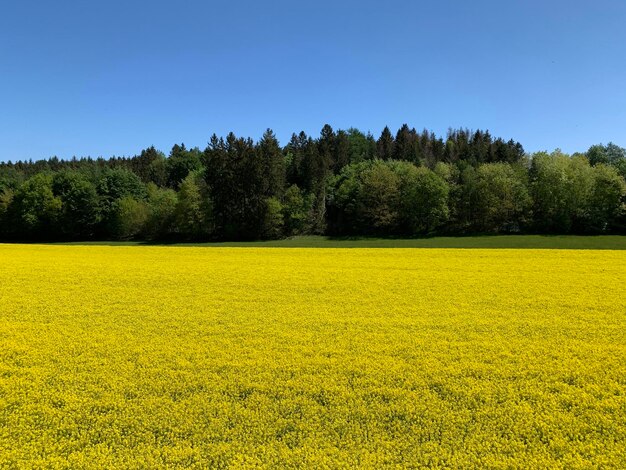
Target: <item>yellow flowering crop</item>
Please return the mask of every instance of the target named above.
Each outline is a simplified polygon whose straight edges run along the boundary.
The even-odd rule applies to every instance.
[[[13,468],[355,468],[459,467],[504,468],[626,468],[626,252],[553,250],[228,248],[0,245],[0,467]]]

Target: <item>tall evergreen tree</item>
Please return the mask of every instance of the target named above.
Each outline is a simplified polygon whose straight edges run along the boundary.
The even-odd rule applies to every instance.
[[[286,173],[285,159],[283,153],[275,136],[271,129],[267,129],[262,138],[257,145],[256,153],[262,164],[264,176],[263,181],[263,192],[266,197],[282,198],[283,193],[285,189]]]
[[[378,158],[385,160],[393,159],[394,154],[394,138],[389,128],[385,126],[377,142]]]
[[[415,129],[410,129],[407,124],[403,124],[396,134],[395,143],[393,150],[393,158],[397,160],[402,160],[411,162],[416,164],[420,164],[420,159],[418,143],[418,137]]]
[[[286,180],[288,185],[297,185],[302,188],[306,185],[307,177],[305,174],[305,153],[306,149],[309,144],[309,138],[305,132],[302,131],[298,134],[292,134],[290,141],[285,149],[286,158]]]
[[[140,155],[131,159],[129,169],[134,173],[145,183],[153,181],[153,173],[152,169],[154,161],[162,157],[161,152],[158,152],[154,146],[148,148],[141,151]]]
[[[251,139],[237,138],[231,131],[225,141],[214,137],[205,153],[206,170],[205,175],[207,184],[211,190],[214,217],[218,236],[230,239],[252,239],[260,237],[262,230],[266,206],[264,190],[264,166],[261,159],[257,157],[256,149]]]
[[[345,166],[350,163],[350,140],[347,132],[343,130],[338,130],[336,134],[335,140],[333,162],[334,160],[333,168],[333,172],[337,173]]]

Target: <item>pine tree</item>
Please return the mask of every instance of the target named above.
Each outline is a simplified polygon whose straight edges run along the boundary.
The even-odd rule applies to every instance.
[[[418,142],[418,137],[415,129],[410,129],[407,124],[403,124],[397,133],[393,153],[393,158],[397,160],[402,160],[411,162],[419,165]]]
[[[262,138],[257,145],[257,157],[262,161],[264,176],[263,181],[264,185],[263,192],[267,197],[275,197],[281,199],[284,192],[286,173],[285,160],[277,139],[271,129],[267,129]]]
[[[394,139],[389,128],[386,125],[382,132],[380,137],[377,142],[378,158],[385,160],[392,159],[394,154]]]

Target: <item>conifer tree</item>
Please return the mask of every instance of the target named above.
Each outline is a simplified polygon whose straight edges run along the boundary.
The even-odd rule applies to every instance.
[[[385,126],[377,142],[378,158],[385,160],[393,159],[394,154],[394,139],[389,128]]]

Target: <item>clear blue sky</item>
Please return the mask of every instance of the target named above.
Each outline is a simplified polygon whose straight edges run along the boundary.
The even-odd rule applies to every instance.
[[[403,122],[443,134],[449,126],[488,129],[495,135],[520,140],[528,151],[559,148],[569,152],[584,150],[594,143],[611,141],[626,146],[626,4],[625,0],[411,1],[260,2],[226,1],[23,1],[3,2],[0,8],[0,160],[51,157],[133,155],[151,144],[167,152],[175,142],[204,148],[212,132],[223,135],[230,131],[257,139],[270,126],[284,144],[292,132],[302,130],[317,136],[324,122],[336,128],[357,127],[378,135],[386,123],[394,132]]]

